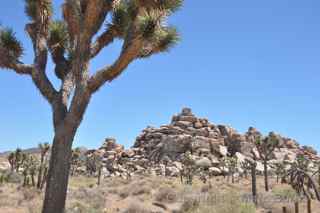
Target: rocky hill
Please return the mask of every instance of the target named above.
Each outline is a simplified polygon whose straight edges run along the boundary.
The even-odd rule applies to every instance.
[[[258,159],[258,170],[263,171],[263,166],[259,161],[260,157],[254,145],[257,137],[261,136],[261,132],[251,126],[245,134],[241,134],[231,127],[223,125],[216,125],[203,118],[196,117],[189,108],[185,108],[177,115],[173,116],[170,124],[161,126],[160,128],[148,127],[138,136],[132,148],[125,150],[123,146],[116,143],[116,140],[112,138],[107,138],[99,149],[95,151],[101,156],[106,167],[103,172],[107,176],[116,176],[131,175],[134,173],[143,173],[164,174],[174,176],[178,176],[182,166],[181,161],[187,152],[191,153],[191,157],[197,162],[206,162],[210,171],[216,175],[222,174],[224,172],[220,162],[223,157],[233,155],[237,156],[239,164],[247,158],[253,158]],[[277,137],[279,141],[279,145],[273,154],[273,158],[272,162],[283,161],[291,162],[295,160],[297,153],[302,153],[310,159],[314,161],[319,160],[317,153],[313,148],[305,146],[301,146],[293,139],[281,136],[275,133],[270,133]]]

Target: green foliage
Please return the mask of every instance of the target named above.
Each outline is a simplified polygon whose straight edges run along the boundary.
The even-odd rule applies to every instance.
[[[116,5],[113,11],[112,18],[112,23],[123,36],[125,32],[126,32],[130,23],[129,7],[128,5],[122,2],[120,2],[120,3]],[[110,26],[108,23],[108,27]]]
[[[278,188],[273,189],[272,193],[276,196],[281,200],[289,201],[290,202],[294,202],[300,199],[299,198],[299,197],[296,191],[290,187],[287,187],[281,188],[280,187]]]
[[[183,4],[183,0],[138,0],[136,1],[139,6],[144,7],[150,9],[154,9],[163,10],[169,13],[171,13],[177,11]]]
[[[36,21],[40,14],[38,13],[41,11],[43,11],[43,13],[48,13],[45,15],[51,16],[53,11],[51,1],[47,0],[25,0],[25,13],[31,20]]]
[[[15,34],[13,30],[9,28],[0,28],[0,67],[5,67],[9,64],[13,62],[16,62],[23,54],[23,48],[21,42],[17,39]]]
[[[50,24],[49,28],[49,32],[48,45],[50,46],[50,50],[53,51],[58,48],[62,49],[64,50],[68,48],[69,44],[69,36],[66,23],[63,21],[54,21]]]
[[[160,8],[162,8],[171,12],[175,12],[176,11],[182,7],[184,1],[182,0],[160,0],[162,1],[158,1],[160,5]]]
[[[167,51],[180,41],[180,38],[176,28],[172,27],[166,27],[156,32],[155,36],[159,50],[159,51],[164,52],[162,51]]]
[[[140,32],[145,39],[149,39],[153,36],[159,21],[160,21],[161,17],[160,14],[155,11],[154,11],[147,13],[147,12],[142,15],[139,15],[137,19],[138,19],[138,24]]]

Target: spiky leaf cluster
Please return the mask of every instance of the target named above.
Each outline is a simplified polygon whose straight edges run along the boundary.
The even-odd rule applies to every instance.
[[[116,4],[113,10],[112,19],[112,25],[115,26],[120,35],[124,35],[127,30],[131,20],[130,17],[130,9],[127,3],[119,2],[120,3]]]
[[[308,171],[309,169],[310,164],[310,160],[302,153],[298,153],[296,157],[295,166],[300,169],[304,171]]]
[[[45,12],[48,17],[50,17],[52,14],[53,10],[52,5],[50,0],[25,0],[25,12],[28,17],[32,20],[35,21],[39,16],[41,11]]]
[[[183,0],[137,0],[136,3],[140,6],[144,7],[148,9],[155,9],[162,10],[166,12],[174,12],[181,8],[182,4],[183,4]]]
[[[62,50],[64,51],[69,48],[69,36],[66,23],[62,21],[55,21],[51,23],[49,27],[49,33],[48,44],[52,52],[58,50]]]
[[[176,28],[172,27],[166,25],[166,20],[170,14],[180,8],[183,2],[182,0],[121,0],[115,2],[114,6],[112,20],[112,24],[108,24],[108,27],[112,26],[116,28],[121,37],[125,38],[128,34],[132,33],[130,26],[135,25],[135,31],[145,40],[139,56],[140,58],[148,57],[155,53],[163,52],[168,50],[176,44],[179,40],[179,36]]]
[[[279,140],[276,135],[272,132],[270,132],[268,136],[263,138],[262,137],[258,137],[256,140],[256,146],[259,152],[259,153],[264,160],[269,160],[269,158],[272,153],[279,144]]]
[[[176,28],[172,27],[164,27],[155,32],[155,40],[157,44],[159,51],[167,51],[177,43],[179,42],[180,38]]]
[[[152,11],[150,12],[145,12],[138,16],[138,24],[141,35],[146,39],[151,39],[157,29],[162,27],[160,26],[162,18],[163,18],[159,12],[160,11]]]
[[[19,59],[23,54],[23,48],[21,42],[17,39],[15,34],[12,29],[8,28],[0,28],[0,67],[6,67],[10,64],[19,60]]]

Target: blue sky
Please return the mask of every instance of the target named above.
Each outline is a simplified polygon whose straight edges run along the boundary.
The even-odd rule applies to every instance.
[[[274,131],[296,139],[302,144],[314,145],[319,150],[320,111],[320,0],[271,0],[265,1],[249,0],[201,1],[186,0],[183,9],[171,18],[170,22],[178,27],[182,37],[181,43],[169,53],[155,56],[147,60],[139,60],[132,64],[123,75],[111,84],[106,86],[95,95],[88,109],[84,120],[78,131],[75,141],[75,146],[98,147],[106,137],[114,137],[127,147],[132,145],[136,137],[147,125],[158,126],[169,123],[172,115],[179,112],[183,106],[190,106],[199,117],[208,117],[211,122],[230,125],[244,133],[249,126],[255,126],[264,133]],[[0,119],[0,151],[13,149],[18,146],[24,148],[36,146],[39,142],[52,141],[53,134],[50,108],[34,87],[30,79],[10,72],[0,70],[0,94],[1,98]],[[2,24],[14,27],[18,37],[22,40],[27,51],[23,60],[28,63],[32,62],[31,45],[24,32],[24,25],[27,21],[23,12],[23,1],[19,0],[3,1],[0,10],[0,20]],[[90,66],[94,70],[113,61],[119,52],[119,41],[105,50]],[[55,7],[58,11],[63,0],[54,0]],[[50,67],[49,76],[56,83]],[[60,17],[60,10],[54,16]]]

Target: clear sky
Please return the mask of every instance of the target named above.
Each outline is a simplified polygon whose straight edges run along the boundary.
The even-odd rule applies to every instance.
[[[114,137],[127,147],[132,145],[136,137],[147,125],[158,126],[169,123],[172,115],[179,112],[183,106],[190,106],[199,117],[208,117],[211,122],[230,125],[244,133],[249,126],[255,126],[264,133],[274,131],[296,139],[302,144],[314,145],[319,150],[320,116],[320,0],[242,0],[204,1],[186,0],[183,9],[170,19],[170,23],[175,24],[182,35],[182,42],[169,53],[156,56],[147,60],[140,60],[131,65],[123,75],[111,84],[99,91],[92,100],[75,140],[75,146],[98,147],[106,137]],[[37,91],[28,77],[0,70],[0,95],[1,99],[0,118],[0,151],[9,150],[18,146],[24,148],[36,146],[40,142],[51,141],[53,134],[50,108]],[[18,36],[23,42],[27,51],[23,60],[28,63],[32,62],[31,45],[24,32],[24,25],[27,21],[24,15],[23,0],[1,1],[0,18],[1,23],[15,28]],[[119,43],[115,43],[91,64],[92,69],[96,69],[113,60],[119,52]],[[54,0],[55,8],[59,10],[62,0]],[[50,78],[55,79],[49,69]],[[60,11],[54,15],[59,18]]]

